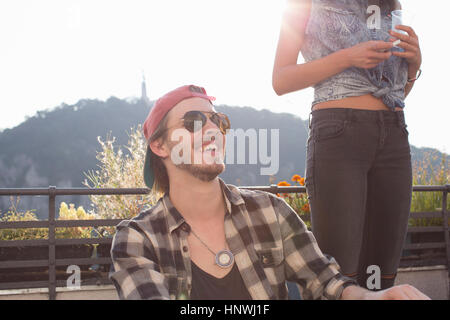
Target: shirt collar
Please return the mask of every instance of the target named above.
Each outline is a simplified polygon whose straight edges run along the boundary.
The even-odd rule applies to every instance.
[[[227,209],[225,214],[233,214],[233,205],[237,206],[241,205],[245,203],[240,193],[239,189],[235,186],[231,185],[227,185],[221,178],[218,178],[222,191]],[[168,228],[170,234],[185,223],[185,220],[181,214],[174,206],[170,200],[168,192],[163,196],[162,201],[163,205],[168,217]]]

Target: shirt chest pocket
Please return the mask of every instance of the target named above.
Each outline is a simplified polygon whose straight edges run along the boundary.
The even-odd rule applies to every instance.
[[[275,267],[279,265],[283,262],[284,259],[283,248],[279,247],[275,247],[277,248],[272,248],[262,249],[256,250],[258,257],[264,268]]]

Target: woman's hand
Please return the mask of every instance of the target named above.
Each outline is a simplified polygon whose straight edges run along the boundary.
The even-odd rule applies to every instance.
[[[402,25],[397,25],[395,29],[401,30],[407,32],[407,35],[396,32],[391,30],[390,34],[394,37],[401,40],[400,44],[396,45],[404,50],[404,52],[394,51],[392,54],[399,57],[405,58],[408,63],[410,68],[416,71],[420,68],[422,61],[422,57],[418,37],[412,28],[408,26]],[[397,40],[392,38],[389,40],[392,42]]]
[[[392,54],[391,50],[393,46],[393,42],[377,41],[366,41],[358,44],[352,47],[345,49],[345,53],[348,59],[349,67],[356,67],[361,68],[368,69],[376,67],[379,63],[390,58]]]

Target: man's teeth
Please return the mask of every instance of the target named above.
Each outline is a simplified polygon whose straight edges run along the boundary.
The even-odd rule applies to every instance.
[[[204,150],[205,151],[210,151],[214,150],[214,152],[217,148],[217,146],[213,144],[211,144],[207,146]]]

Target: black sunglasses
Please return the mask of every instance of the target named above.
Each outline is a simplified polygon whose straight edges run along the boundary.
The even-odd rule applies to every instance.
[[[195,111],[190,111],[186,112],[182,118],[184,126],[187,130],[193,133],[196,129],[200,129],[206,125],[208,117],[218,128],[224,136],[230,128],[230,121],[228,117],[224,114],[211,111],[199,111],[193,110]],[[194,126],[196,122],[201,122],[202,126],[199,128]],[[171,128],[166,128],[167,130]]]

